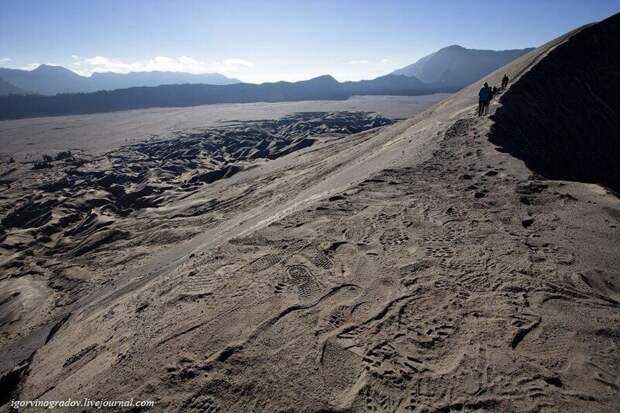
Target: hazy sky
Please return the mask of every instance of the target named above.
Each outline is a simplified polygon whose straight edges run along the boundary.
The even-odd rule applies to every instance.
[[[41,63],[59,64],[83,74],[101,71],[177,70],[196,73],[218,72],[250,82],[303,79],[330,73],[339,80],[354,80],[386,74],[444,46],[456,44],[471,48],[504,49],[536,46],[585,23],[599,20],[620,11],[620,0],[539,0],[497,1],[434,0],[424,1],[404,0],[366,1],[362,0],[266,1],[102,0],[0,0],[0,67],[31,68]]]

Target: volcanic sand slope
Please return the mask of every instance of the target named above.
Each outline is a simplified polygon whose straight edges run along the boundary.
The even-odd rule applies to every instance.
[[[194,227],[201,234],[166,251],[149,254],[120,279],[119,285],[89,296],[34,355],[19,398],[154,399],[160,411],[402,411],[429,412],[470,411],[617,411],[620,362],[618,354],[620,287],[617,277],[620,201],[599,185],[546,180],[488,142],[492,118],[475,118],[476,94],[482,80],[416,117],[381,129],[347,137],[272,162],[208,186],[196,198],[226,197],[233,200],[219,221],[210,226],[208,213]],[[556,46],[571,47],[576,30],[528,54],[483,80],[496,85],[505,71],[515,80],[541,61],[554,58]],[[152,214],[170,214],[155,207]],[[492,112],[502,105],[494,100]]]
[[[200,231],[221,221],[232,211],[239,214],[252,205],[238,202],[251,193],[254,204],[270,196],[269,185],[235,185],[232,176],[247,169],[246,175],[256,178],[253,170],[266,162],[306,148],[317,142],[334,140],[357,132],[379,127],[394,122],[381,116],[360,112],[343,112],[327,113],[314,112],[297,114],[274,120],[231,123],[167,140],[156,140],[123,147],[100,156],[84,153],[61,152],[32,164],[6,161],[2,170],[4,192],[0,198],[0,267],[3,271],[0,287],[7,290],[2,327],[3,360],[0,366],[0,373],[5,373],[9,359],[14,359],[16,364],[29,355],[32,345],[46,337],[54,323],[45,323],[45,319],[62,320],[81,295],[99,285],[115,287],[118,273],[144,256],[152,255],[158,249],[192,237]],[[24,280],[36,281],[40,300],[49,303],[38,310],[34,301],[25,299],[33,288]],[[43,334],[29,332],[31,328],[42,323]],[[229,185],[221,189],[214,183],[225,179]],[[260,170],[269,173],[269,163]],[[204,192],[205,184],[212,190]],[[18,342],[22,337],[28,345]]]
[[[359,112],[309,112],[277,117],[298,108],[335,107],[327,102],[307,102],[284,107],[280,105],[251,105],[250,114],[265,114],[267,109],[274,109],[275,120],[218,122],[212,127],[192,130],[170,139],[156,139],[116,149],[100,155],[82,151],[64,151],[35,162],[15,162],[8,156],[2,157],[2,193],[0,199],[0,265],[2,272],[0,287],[3,317],[0,350],[0,381],[11,393],[28,365],[29,356],[53,337],[71,312],[107,294],[118,296],[168,269],[198,246],[206,246],[244,228],[235,226],[250,217],[274,219],[270,213],[284,207],[289,191],[281,189],[316,180],[316,174],[291,174],[293,165],[303,170],[313,163],[322,168],[326,165],[322,158],[314,157],[299,166],[297,159],[278,158],[290,152],[316,151],[335,139],[393,122],[379,115]],[[424,97],[414,101],[396,99],[405,106],[391,108],[386,98],[361,102],[376,109],[382,107],[393,114],[414,111],[437,97]],[[347,145],[359,146],[349,157],[363,150],[374,133],[354,136]],[[214,115],[240,115],[243,108],[221,108]],[[174,113],[155,127],[164,128],[180,116]],[[190,119],[198,123],[197,115],[191,110]],[[347,107],[359,107],[359,103],[347,102]],[[138,119],[152,114],[140,113]],[[312,148],[301,149],[315,142]]]
[[[497,112],[491,141],[501,146],[510,153],[526,161],[529,167],[548,177],[602,183],[620,192],[620,66],[620,14],[610,17],[606,23],[586,28],[573,37],[570,44],[559,46],[551,59],[543,60],[531,70],[503,97],[504,107]]]

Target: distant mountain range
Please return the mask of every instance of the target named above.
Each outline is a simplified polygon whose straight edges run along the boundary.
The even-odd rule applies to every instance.
[[[154,72],[121,74],[109,73],[94,74],[90,77],[84,77],[61,67],[43,65],[32,71],[9,69],[0,69],[0,77],[9,83],[0,83],[0,90],[8,90],[13,95],[0,97],[0,119],[12,119],[29,117],[92,113],[156,107],[177,107],[221,103],[237,103],[315,100],[343,100],[355,95],[406,95],[411,96],[456,91],[533,49],[498,51],[465,49],[459,46],[450,46],[423,58],[411,65],[387,75],[370,80],[340,82],[328,75],[298,82],[281,82],[257,84],[242,83],[219,74],[193,75],[184,73]],[[38,94],[18,95],[20,88],[22,94],[31,91]]]
[[[177,72],[133,72],[125,74],[108,72],[102,73],[93,73],[90,77],[82,76],[70,70],[60,66],[41,65],[32,71],[15,69],[0,68],[0,79],[23,91],[28,91],[32,93],[46,95],[54,95],[60,93],[86,93],[104,90],[110,90],[134,87],[150,87],[169,84],[207,84],[222,85],[240,83],[238,79],[233,79],[217,73],[205,74],[193,74]],[[10,94],[2,92],[3,88],[0,94]],[[15,91],[9,93],[20,93]]]
[[[388,75],[372,80],[341,83],[329,75],[325,75],[305,81],[295,82],[281,82],[257,84],[240,83],[229,85],[209,85],[199,84],[165,85],[154,87],[138,87],[80,94],[59,94],[54,96],[32,95],[22,95],[0,96],[0,119],[12,119],[32,117],[104,112],[157,107],[178,107],[220,103],[237,103],[315,100],[343,100],[355,95],[423,95],[448,90],[437,86],[424,84],[414,77],[395,75]]]
[[[466,86],[523,55],[533,50],[533,48],[506,50],[501,51],[469,49],[456,45],[443,48],[436,52],[422,58],[410,65],[392,72],[397,75],[413,76],[426,83],[446,86],[459,89]]]

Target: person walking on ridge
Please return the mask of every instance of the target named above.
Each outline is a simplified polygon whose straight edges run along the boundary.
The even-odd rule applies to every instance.
[[[479,97],[478,116],[482,116],[488,112],[488,108],[492,95],[492,91],[487,82],[485,82],[483,87],[479,90]]]
[[[502,90],[506,89],[507,85],[508,85],[509,79],[506,73],[503,77],[501,82],[501,86]]]

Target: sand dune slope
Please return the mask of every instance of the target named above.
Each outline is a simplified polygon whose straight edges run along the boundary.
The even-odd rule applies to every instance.
[[[602,183],[620,191],[620,138],[618,134],[620,127],[620,61],[616,58],[620,53],[620,14],[608,18],[606,22],[586,28],[572,38],[570,43],[558,47],[551,57],[543,60],[531,70],[503,97],[504,107],[497,112],[491,140],[501,146],[510,153],[524,160],[531,168],[548,177]]]
[[[165,209],[150,209],[151,216],[169,217],[216,196],[229,201],[214,220],[196,220],[195,236],[131,262],[117,281],[75,303],[68,318],[35,354],[20,388],[20,398],[153,399],[158,411],[264,412],[363,411],[416,412],[485,411],[512,412],[532,411],[615,412],[620,401],[619,389],[620,253],[620,200],[600,185],[545,179],[488,141],[494,119],[475,117],[477,83],[412,119],[326,143],[235,175]],[[483,79],[495,85],[506,71],[515,79],[511,87],[518,88],[521,76],[546,59],[552,59],[558,45],[569,49],[578,30],[543,46]],[[492,103],[493,112],[503,105],[501,99]]]

